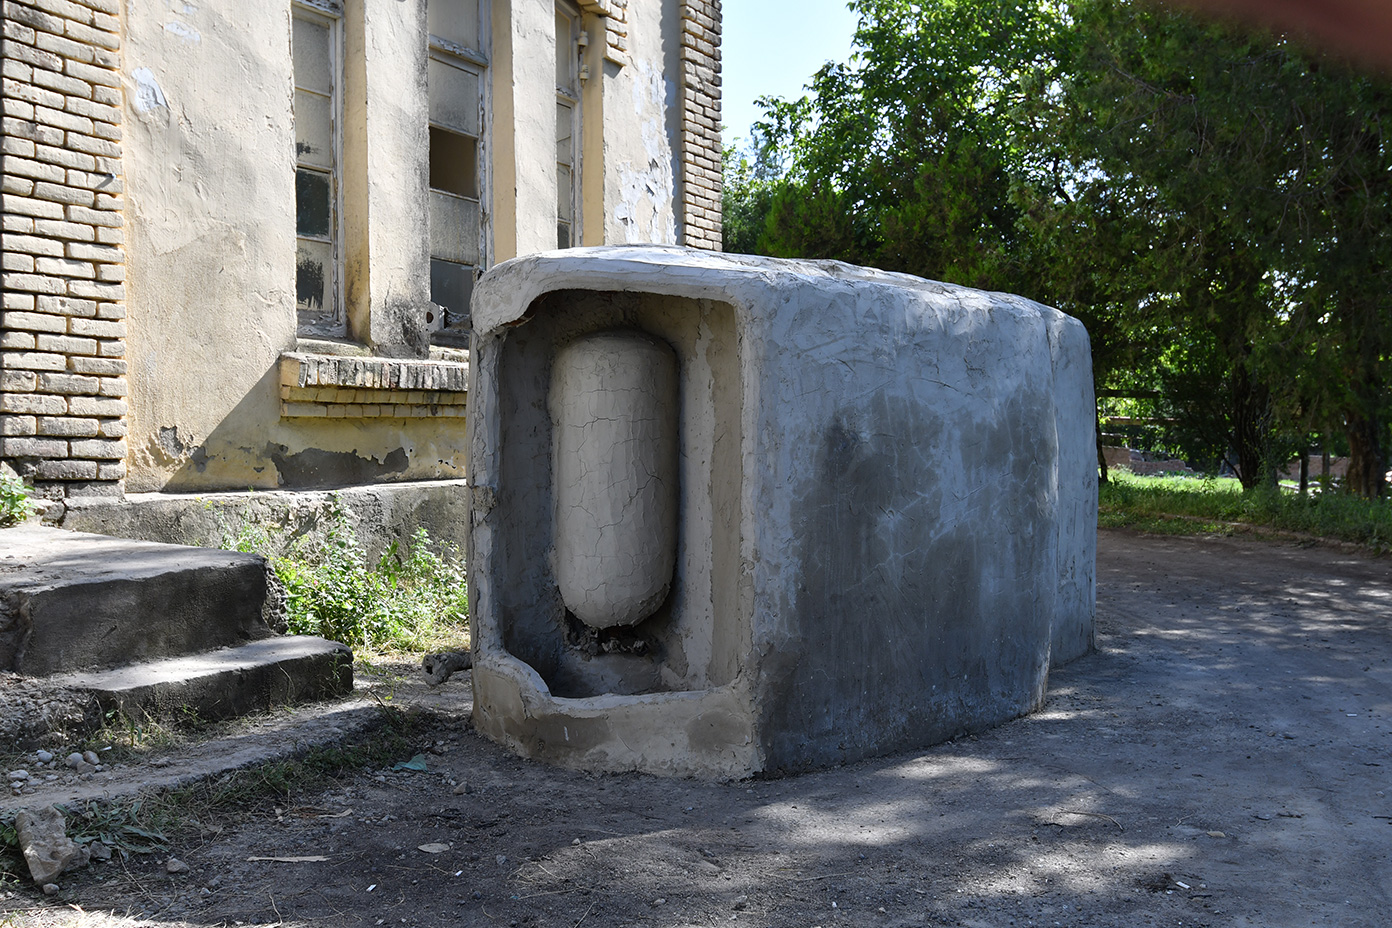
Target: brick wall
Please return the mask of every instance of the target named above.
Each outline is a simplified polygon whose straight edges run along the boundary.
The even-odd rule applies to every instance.
[[[682,129],[680,182],[684,245],[718,251],[722,248],[721,201],[722,195],[721,92],[721,0],[682,0],[681,89]]]
[[[3,38],[0,49],[3,72],[3,140],[0,155],[4,316],[0,316],[0,456],[48,496],[120,493],[124,476],[126,395],[122,161],[119,0],[3,0]]]
[[[426,361],[287,353],[280,357],[281,413],[284,418],[422,418],[463,417],[466,411],[468,363],[437,360]]]
[[[595,14],[602,17],[605,31],[605,58],[620,65],[627,64],[628,37],[627,24],[627,7],[630,0],[579,0],[580,7],[586,12]]]

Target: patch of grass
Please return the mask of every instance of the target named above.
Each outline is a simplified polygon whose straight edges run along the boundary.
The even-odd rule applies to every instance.
[[[1233,534],[1235,524],[1291,532],[1365,545],[1380,553],[1392,550],[1392,500],[1369,500],[1332,492],[1303,497],[1270,487],[1244,491],[1234,478],[1158,477],[1136,476],[1122,469],[1112,469],[1109,482],[1099,487],[1099,527],[1126,528],[1165,534]]]
[[[281,528],[248,523],[225,535],[222,547],[266,556],[286,592],[288,631],[316,635],[349,644],[359,656],[468,648],[466,575],[462,555],[454,546],[434,544],[425,529],[418,529],[407,546],[394,543],[374,564],[369,562],[343,507],[336,500],[319,528],[293,538]]]

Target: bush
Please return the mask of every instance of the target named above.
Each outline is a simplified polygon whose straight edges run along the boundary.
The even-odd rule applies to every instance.
[[[0,470],[0,527],[15,525],[24,521],[38,507],[30,498],[28,489],[19,477],[11,472]]]
[[[265,555],[286,591],[288,630],[293,633],[318,635],[369,651],[419,651],[467,646],[467,598],[464,562],[456,547],[434,545],[425,529],[418,529],[405,549],[395,543],[371,566],[343,508],[335,501],[321,527],[291,540],[282,529],[248,523],[226,538],[222,547]]]

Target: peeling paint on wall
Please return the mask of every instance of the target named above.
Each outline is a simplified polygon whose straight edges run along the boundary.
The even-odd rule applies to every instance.
[[[390,474],[404,473],[408,466],[408,455],[405,449],[397,448],[378,459],[351,452],[336,452],[308,449],[292,453],[285,445],[273,444],[266,448],[265,455],[271,458],[279,473],[279,481],[282,486],[298,489],[325,489],[369,483]]]
[[[201,42],[201,34],[195,29],[181,22],[174,21],[164,23],[164,29],[168,32],[178,37],[187,43],[194,44]]]
[[[626,243],[676,243],[675,217],[672,206],[674,193],[673,150],[667,133],[668,111],[675,101],[676,87],[665,76],[660,68],[645,60],[633,63],[637,77],[633,85],[634,107],[641,120],[641,137],[646,160],[637,166],[627,160],[620,163],[620,201],[615,205],[614,215],[623,228]]]
[[[136,68],[132,73],[132,77],[136,85],[136,91],[133,97],[133,101],[137,110],[142,113],[147,113],[157,108],[167,108],[167,102],[164,94],[151,69],[147,67]]]

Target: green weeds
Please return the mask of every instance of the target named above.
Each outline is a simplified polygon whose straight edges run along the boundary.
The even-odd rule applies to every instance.
[[[1111,472],[1109,482],[1099,487],[1099,526],[1122,527],[1163,534],[1232,534],[1240,527],[1264,528],[1365,545],[1381,553],[1392,549],[1392,501],[1365,499],[1331,491],[1304,497],[1270,487],[1244,492],[1234,478],[1143,477],[1118,469]]]
[[[0,528],[24,522],[37,506],[30,498],[28,489],[20,477],[6,470],[0,470]]]
[[[286,592],[288,631],[299,634],[312,634],[343,642],[361,653],[417,652],[467,647],[467,601],[464,562],[457,548],[433,544],[425,529],[418,529],[407,546],[392,544],[375,563],[370,563],[344,509],[336,501],[318,528],[294,538],[279,528],[248,524],[225,536],[222,547],[266,555]]]

